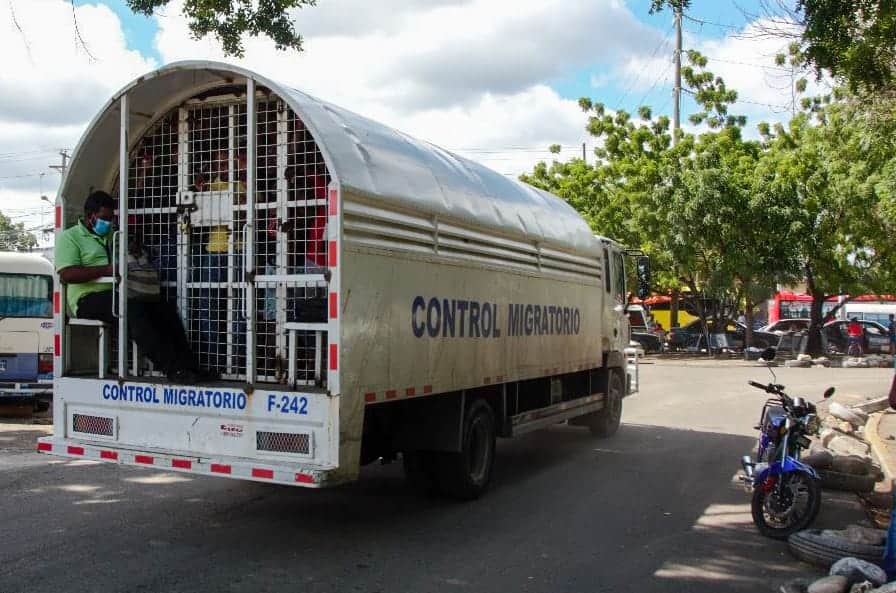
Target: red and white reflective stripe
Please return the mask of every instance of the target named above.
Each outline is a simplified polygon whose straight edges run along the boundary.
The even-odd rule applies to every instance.
[[[331,395],[338,395],[340,391],[339,373],[340,357],[341,322],[339,312],[341,285],[341,271],[339,265],[342,259],[341,248],[342,223],[341,216],[342,207],[341,192],[337,181],[333,180],[328,187],[327,196],[328,207],[327,232],[327,263],[330,273],[328,303],[328,317],[327,384]]]
[[[590,363],[577,363],[562,367],[544,369],[544,373],[509,378],[504,375],[486,376],[482,378],[481,385],[499,385],[507,382],[581,371],[601,367],[601,362],[595,361]],[[433,385],[425,384],[421,389],[415,386],[406,387],[401,389],[387,389],[383,391],[364,391],[364,397],[365,403],[376,403],[398,399],[417,397],[421,395],[428,395],[433,393]],[[456,387],[450,390],[456,390]]]
[[[160,454],[151,455],[124,450],[77,443],[51,437],[44,437],[37,442],[37,451],[44,453],[51,453],[63,456],[102,461],[111,461],[129,465],[151,466],[167,470],[233,478],[316,487],[320,487],[322,483],[321,470],[297,470],[295,465],[261,465],[251,462],[242,462],[204,461]]]

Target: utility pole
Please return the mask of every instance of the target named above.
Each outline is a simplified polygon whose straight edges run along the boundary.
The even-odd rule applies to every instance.
[[[582,144],[582,156],[583,162],[587,164],[586,151],[586,144],[584,141]]]
[[[49,168],[56,170],[61,173],[60,174],[64,179],[67,169],[67,164],[69,156],[67,149],[62,149],[59,153],[62,160],[60,165],[50,165]]]
[[[675,146],[677,142],[677,138],[680,127],[680,109],[681,87],[681,64],[682,42],[682,8],[680,0],[675,3],[674,11],[675,15],[676,41],[676,46],[674,54],[675,78],[675,84],[673,90],[673,111],[672,134],[672,145]]]

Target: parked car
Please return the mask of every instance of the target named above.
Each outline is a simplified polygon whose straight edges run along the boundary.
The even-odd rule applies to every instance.
[[[662,352],[663,348],[663,344],[661,338],[657,335],[648,332],[631,330],[631,341],[638,343],[646,353],[655,353]]]
[[[663,339],[661,334],[657,331],[657,327],[650,313],[647,309],[640,305],[633,304],[628,306],[627,310],[631,331],[631,340],[638,343],[642,347],[646,353],[657,353],[663,351]]]
[[[670,330],[668,344],[670,350],[700,350],[706,347],[702,323],[699,319],[681,327]],[[711,321],[709,327],[709,333],[715,349],[739,350],[744,348],[746,327],[742,323],[729,322],[722,331],[715,330]],[[777,345],[780,337],[773,333],[758,331],[753,330],[753,347],[764,348]]]
[[[805,318],[794,318],[792,319],[781,319],[770,324],[764,326],[759,329],[763,332],[777,334],[779,335],[789,333],[793,333],[807,330],[811,319]]]
[[[859,323],[863,326],[865,339],[862,350],[866,353],[889,353],[889,339],[887,329],[879,323],[869,320],[860,320]],[[844,320],[836,320],[823,325],[823,335],[826,339],[828,352],[835,352],[846,353],[848,345],[848,338],[847,327],[850,321]]]

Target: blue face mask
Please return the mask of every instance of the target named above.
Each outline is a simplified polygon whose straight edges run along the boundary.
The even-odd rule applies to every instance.
[[[111,228],[112,224],[111,222],[106,220],[97,218],[93,224],[93,228],[94,232],[100,236],[106,236]]]

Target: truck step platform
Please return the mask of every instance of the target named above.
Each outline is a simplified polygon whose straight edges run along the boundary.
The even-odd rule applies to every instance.
[[[333,485],[333,470],[308,464],[274,462],[233,457],[201,457],[146,450],[138,450],[52,437],[42,437],[37,442],[38,452],[64,457],[116,463],[179,472],[312,488],[317,488]]]

